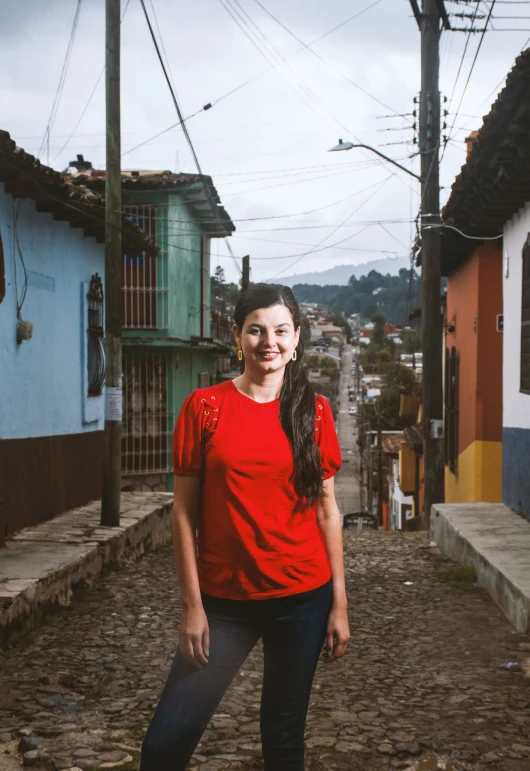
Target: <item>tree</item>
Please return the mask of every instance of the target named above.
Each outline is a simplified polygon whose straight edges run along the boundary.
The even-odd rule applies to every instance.
[[[349,343],[353,335],[353,333],[350,325],[346,318],[340,314],[335,314],[335,315],[327,317],[326,321],[344,329],[344,331]]]
[[[370,338],[373,345],[379,348],[386,348],[388,341],[385,334],[385,328],[386,320],[383,314],[375,314],[372,319],[374,326]]]
[[[311,322],[307,319],[301,319],[301,339],[304,344],[308,344],[311,340]]]
[[[422,332],[420,327],[413,327],[403,331],[401,336],[403,345],[403,352],[411,354],[422,351]]]
[[[400,397],[402,393],[414,393],[419,390],[419,385],[412,370],[404,366],[397,362],[388,362],[383,369],[383,384],[380,396],[377,399],[377,411],[379,415],[386,423],[388,429],[393,427],[399,429],[411,424],[415,420],[412,418],[401,418],[399,414],[400,408]]]
[[[226,283],[226,278],[224,269],[221,265],[217,265],[214,273],[214,277],[216,281],[218,286],[220,287]]]

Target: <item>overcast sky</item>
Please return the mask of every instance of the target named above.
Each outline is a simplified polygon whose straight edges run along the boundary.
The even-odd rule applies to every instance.
[[[412,143],[383,147],[386,142],[412,142],[412,117],[379,117],[412,112],[420,81],[419,59],[420,37],[408,0],[326,0],[147,0],[152,18],[154,8],[183,114],[189,116],[211,101],[213,108],[190,119],[187,124],[204,173],[210,174],[238,230],[230,242],[237,257],[250,253],[253,281],[297,273],[409,254],[413,233],[412,222],[418,211],[418,183],[362,150],[327,154],[340,137],[373,145],[419,172],[419,161],[407,159],[415,149]],[[30,153],[39,152],[59,81],[78,0],[0,0],[3,21],[0,27],[0,126]],[[122,26],[122,117],[124,168],[196,171],[181,130],[175,129],[132,152],[126,152],[178,120],[152,44],[139,0],[130,0]],[[80,118],[104,64],[104,0],[82,0],[77,33],[49,145],[49,164],[61,170],[80,152],[97,167],[104,166],[104,83],[102,78],[80,124],[66,148],[61,149]],[[450,108],[447,133],[456,121],[442,164],[442,203],[464,159],[464,137],[480,125],[515,58],[530,38],[530,4],[496,1],[493,16],[529,16],[518,20],[494,19],[494,27],[517,27],[518,32],[487,32],[457,118],[455,114],[481,35],[471,35]],[[468,34],[450,31],[441,37],[441,92],[451,99]],[[212,242],[212,268],[221,263],[232,280],[237,272],[222,241]],[[449,11],[472,12],[475,4],[445,0]],[[479,14],[487,14],[492,0],[481,0]],[[298,40],[267,15],[264,8],[276,17]],[[39,156],[46,163],[47,149]]]

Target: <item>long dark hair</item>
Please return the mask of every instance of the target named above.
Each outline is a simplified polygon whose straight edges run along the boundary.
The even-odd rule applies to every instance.
[[[323,477],[319,450],[314,440],[316,415],[315,394],[308,379],[304,362],[304,345],[301,335],[297,347],[297,358],[286,365],[284,378],[280,393],[280,418],[282,426],[292,445],[294,461],[294,483],[295,491],[301,498],[305,497],[309,505],[323,498]],[[290,288],[280,285],[258,283],[250,285],[248,289],[241,293],[235,308],[234,319],[239,331],[242,331],[245,320],[250,313],[261,308],[267,308],[277,305],[285,305],[291,313],[295,330],[300,326],[300,309]]]

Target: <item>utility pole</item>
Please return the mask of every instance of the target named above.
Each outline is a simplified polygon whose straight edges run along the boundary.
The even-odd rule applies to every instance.
[[[122,380],[121,325],[121,268],[122,256],[121,233],[121,140],[120,99],[120,0],[106,0],[106,164],[105,215],[106,219],[105,234],[105,337],[106,367],[104,453],[101,526],[118,526],[120,521],[121,463]]]
[[[439,57],[440,23],[442,19],[445,29],[451,29],[443,0],[423,0],[421,13],[416,0],[409,0],[421,33],[421,84],[419,130],[419,145],[421,156],[421,286],[422,302],[423,348],[422,422],[424,449],[424,486],[425,492],[424,507],[427,526],[430,520],[431,506],[444,500],[444,465],[442,431],[443,421],[442,348],[443,341],[440,305],[441,254],[440,213],[439,190],[440,110],[439,75]]]
[[[249,288],[250,280],[250,257],[251,256],[247,255],[242,258],[242,280],[241,291],[244,291]]]
[[[377,420],[377,461],[378,489],[377,512],[377,521],[380,528],[383,524],[383,458],[382,438],[381,419],[378,415]]]

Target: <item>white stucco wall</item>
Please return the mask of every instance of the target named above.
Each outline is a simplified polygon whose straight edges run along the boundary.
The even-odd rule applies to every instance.
[[[522,281],[522,250],[530,232],[530,202],[505,224],[504,235],[503,290],[504,320],[503,349],[503,427],[510,428],[530,429],[530,396],[520,392],[521,325]]]
[[[401,508],[403,504],[413,505],[413,496],[407,495],[404,494],[399,486],[399,461],[393,458],[392,465],[392,477],[389,486],[389,504],[391,517],[394,516],[396,525],[396,529],[400,530],[403,526],[402,515],[402,510]]]
[[[33,339],[18,345],[16,339],[17,315],[14,264],[16,260],[19,297],[24,283],[24,270],[14,243],[13,200],[0,183],[0,233],[3,243],[5,264],[6,296],[0,304],[0,439],[54,436],[103,429],[103,396],[87,398],[86,367],[86,283],[96,271],[104,278],[104,247],[91,238],[86,238],[82,230],[54,220],[51,214],[37,212],[33,201],[27,199],[20,204],[17,231],[29,280],[26,298],[21,312],[22,318],[34,324]]]

